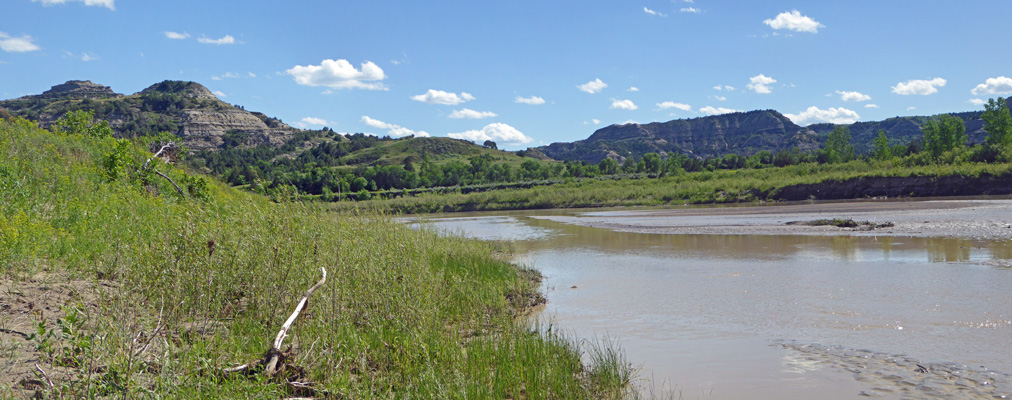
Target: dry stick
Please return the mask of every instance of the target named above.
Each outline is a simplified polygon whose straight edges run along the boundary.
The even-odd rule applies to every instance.
[[[175,142],[171,141],[165,145],[161,147],[161,149],[157,152],[143,164],[141,170],[145,170],[147,169],[150,162],[154,159],[158,157],[161,153],[170,148],[175,147]]]
[[[169,181],[177,191],[179,194],[185,198],[186,196],[182,189],[169,177],[156,169],[152,169],[153,172]]]
[[[273,376],[276,373],[277,363],[280,357],[280,348],[287,335],[287,332],[308,303],[308,299],[311,294],[325,283],[326,279],[326,272],[325,268],[321,267],[322,274],[322,278],[305,293],[292,314],[283,325],[281,329],[278,333],[273,344],[273,348],[271,349],[265,373],[269,376]]]
[[[45,379],[50,388],[54,388],[55,386],[53,382],[45,371],[36,363],[37,364],[34,364],[35,369],[40,372]]]

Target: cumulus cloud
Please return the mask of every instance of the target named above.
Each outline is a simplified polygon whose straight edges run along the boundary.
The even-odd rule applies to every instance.
[[[44,6],[48,6],[60,4],[64,4],[70,2],[83,2],[87,6],[99,6],[108,8],[111,10],[115,10],[115,0],[31,0],[34,2],[41,2]]]
[[[545,101],[542,97],[534,96],[529,97],[525,98],[523,97],[517,96],[514,101],[516,103],[526,104],[533,105],[540,105],[545,103]]]
[[[720,90],[733,91],[735,90],[735,87],[728,85],[717,85],[712,88],[715,90],[722,91]]]
[[[595,118],[591,120],[592,123],[596,125],[596,124],[600,124],[601,122],[601,120]]]
[[[288,75],[292,75],[297,84],[316,87],[323,86],[335,89],[350,89],[387,90],[381,81],[387,77],[380,67],[369,61],[362,63],[359,71],[351,63],[343,59],[336,60],[326,59],[319,65],[296,66],[285,71]]]
[[[983,105],[987,103],[987,101],[978,98],[974,98],[969,100],[969,103],[979,106]]]
[[[917,107],[913,106],[907,107],[906,111],[912,111],[917,109]]]
[[[624,100],[612,99],[612,104],[610,108],[614,109],[633,110],[638,109],[638,106],[634,104],[631,100],[626,99]]]
[[[641,90],[638,87],[632,86],[626,91],[633,92],[637,92]]]
[[[856,122],[860,117],[855,111],[844,108],[835,108],[831,107],[825,111],[817,107],[813,106],[798,114],[785,114],[790,120],[799,125],[808,125],[813,123],[824,122],[839,124],[850,124]]]
[[[365,116],[361,116],[361,121],[367,125],[374,128],[387,130],[388,135],[395,137],[403,137],[411,135],[418,137],[429,137],[430,135],[424,131],[415,131],[395,124],[391,124]]]
[[[772,92],[772,89],[768,86],[777,82],[775,79],[764,75],[763,73],[758,75],[750,78],[750,82],[751,83],[747,84],[748,89],[752,90],[756,93],[763,94],[768,94]]]
[[[998,76],[1000,77],[986,79],[985,83],[977,85],[972,91],[972,94],[976,95],[999,94],[1012,94],[1012,79],[1004,76]]]
[[[216,96],[220,98],[222,98],[227,97],[226,93],[223,92],[219,90],[217,91],[213,91],[212,93]]]
[[[717,115],[738,112],[740,112],[740,110],[733,109],[721,107],[706,106],[699,109],[699,113],[700,112],[706,115]]]
[[[863,107],[868,108],[878,108],[880,107],[876,104],[867,104]]]
[[[306,117],[301,120],[301,123],[307,126],[324,126],[328,124],[328,122],[326,119],[314,117]]]
[[[929,95],[938,92],[937,87],[944,87],[948,81],[942,78],[935,78],[930,80],[909,80],[906,82],[901,82],[892,88],[892,92],[901,95]]]
[[[598,78],[592,81],[576,86],[580,90],[592,94],[600,92],[609,85],[606,84]]]
[[[80,57],[82,61],[87,62],[97,60],[101,59],[98,56],[90,53],[83,53]]]
[[[179,40],[188,39],[191,35],[185,32],[181,33],[170,31],[165,31],[164,34],[166,38],[170,39]]]
[[[684,7],[686,8],[681,8],[679,11],[683,13],[700,13],[701,11],[702,10],[692,7]]]
[[[673,109],[671,108],[678,109],[684,111],[691,111],[691,106],[686,104],[669,101],[658,103],[655,105],[661,110]]]
[[[429,89],[426,93],[410,97],[411,99],[417,101],[429,104],[456,105],[476,99],[472,95],[466,92],[463,92],[459,94],[432,89]]]
[[[710,96],[710,98],[712,98],[718,101],[722,101],[720,102],[726,101],[727,98],[723,96],[719,96],[715,95],[714,96]]]
[[[854,102],[859,102],[871,100],[871,96],[855,91],[839,91],[839,90],[835,92],[840,95],[843,101]]]
[[[507,144],[516,145],[527,144],[534,140],[513,127],[504,123],[492,123],[479,130],[471,130],[459,133],[448,133],[447,136],[452,138],[468,140],[479,143],[489,140]]]
[[[13,37],[4,32],[0,31],[0,49],[6,52],[27,52],[40,50],[40,47],[33,43],[34,39],[30,36],[26,35],[19,37]]]
[[[228,72],[224,74],[219,76],[212,76],[211,79],[213,80],[232,79],[239,78],[239,75],[236,74],[231,72]]]
[[[495,113],[488,111],[478,111],[466,108],[460,110],[456,110],[452,112],[449,116],[449,118],[458,119],[481,119],[495,117],[499,115]]]
[[[652,10],[646,7],[643,7],[644,12],[651,15],[663,17],[666,17],[666,15],[662,13]]]
[[[798,10],[794,10],[778,14],[775,18],[763,20],[765,24],[776,30],[784,29],[799,32],[817,33],[819,28],[825,27],[824,25],[807,16],[803,16]]]
[[[216,39],[214,39],[203,36],[197,39],[199,43],[209,44],[222,45],[231,44],[235,44],[236,42],[235,38],[230,35],[224,35],[226,36]]]

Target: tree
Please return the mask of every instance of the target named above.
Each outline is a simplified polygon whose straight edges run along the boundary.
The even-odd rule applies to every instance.
[[[644,156],[641,162],[644,164],[644,172],[655,174],[660,172],[663,161],[659,154],[651,152],[644,155]]]
[[[925,150],[929,152],[932,157],[938,157],[943,153],[964,146],[967,139],[965,132],[964,122],[959,118],[947,114],[942,116],[937,120],[928,120],[922,127],[924,137],[923,141]]]
[[[851,135],[848,127],[842,126],[837,126],[829,135],[825,146],[823,150],[825,157],[825,162],[830,163],[848,162],[854,159],[855,155],[855,151],[854,146],[850,143]]]
[[[616,173],[618,169],[618,163],[616,160],[609,158],[604,158],[598,165],[600,172],[605,175],[612,175]]]
[[[874,150],[873,157],[878,160],[888,160],[892,158],[893,154],[891,149],[888,144],[888,140],[886,136],[885,131],[880,129],[878,132],[878,137],[873,140],[873,146]]]
[[[1010,115],[1006,100],[1000,97],[996,99],[991,98],[985,106],[985,110],[981,117],[985,124],[984,129],[989,133],[985,141],[989,145],[1003,147],[1009,147],[1012,143],[1012,115]]]
[[[494,141],[490,140],[485,140],[483,144],[483,148],[484,147],[497,150],[497,145]]]

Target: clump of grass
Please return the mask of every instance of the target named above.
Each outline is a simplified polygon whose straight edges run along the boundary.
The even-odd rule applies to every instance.
[[[856,221],[850,218],[845,219],[839,218],[832,219],[820,219],[805,221],[791,221],[784,223],[787,225],[823,226],[832,226],[842,228],[851,228],[866,227],[871,229],[878,228],[883,228],[895,226],[892,222],[878,223],[867,221]]]
[[[222,379],[215,371],[260,357],[304,290],[318,279],[319,266],[326,266],[330,277],[289,333],[294,357],[289,363],[303,367],[320,392],[347,398],[595,398],[622,391],[623,380],[608,378],[618,366],[609,366],[610,357],[588,366],[581,363],[579,347],[569,338],[542,333],[517,320],[526,299],[537,298],[537,284],[518,269],[496,257],[497,245],[413,230],[377,213],[333,213],[316,204],[276,202],[208,180],[202,185],[200,198],[177,195],[164,179],[136,180],[127,175],[110,178],[103,163],[114,150],[120,165],[143,162],[150,154],[137,143],[125,149],[116,139],[51,133],[23,120],[0,120],[0,278],[14,290],[0,302],[26,300],[20,288],[49,285],[41,280],[89,281],[95,289],[72,309],[88,318],[74,327],[75,334],[49,337],[52,348],[86,348],[87,368],[46,359],[30,346],[6,346],[14,363],[1,366],[0,397],[26,396],[20,379],[42,380],[17,366],[38,362],[56,384],[37,388],[47,395],[69,397],[262,398],[289,396],[284,386],[260,379]],[[57,317],[65,321],[67,313],[47,312],[31,320],[0,312],[0,327],[26,333],[38,326],[55,327]],[[159,169],[180,183],[199,177],[165,164]],[[43,304],[54,299],[26,299],[59,311],[69,304]]]

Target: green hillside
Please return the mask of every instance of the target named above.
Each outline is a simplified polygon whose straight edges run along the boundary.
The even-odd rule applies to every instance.
[[[582,365],[576,342],[517,323],[524,310],[540,301],[532,272],[522,271],[490,255],[505,250],[490,244],[443,237],[427,230],[415,231],[383,217],[328,213],[312,205],[263,197],[234,189],[151,157],[147,138],[129,140],[107,137],[100,124],[64,133],[49,132],[23,119],[0,119],[0,280],[5,294],[0,298],[0,398],[275,398],[299,396],[335,398],[615,398],[629,389],[629,371],[616,352],[606,349],[590,353],[591,366]],[[302,293],[320,278],[323,267],[329,275],[284,340],[283,373],[270,378],[259,372],[229,374],[223,369],[261,359]],[[312,383],[306,388],[291,382]]]

